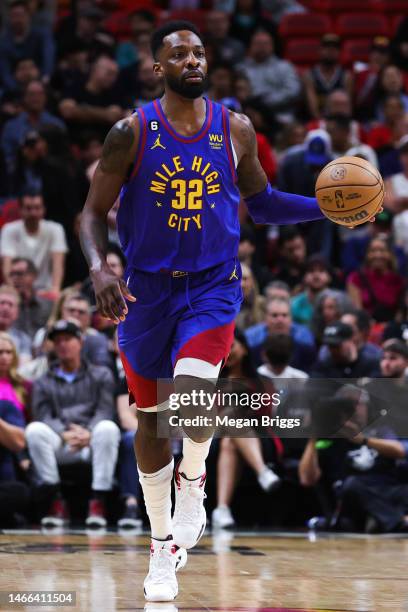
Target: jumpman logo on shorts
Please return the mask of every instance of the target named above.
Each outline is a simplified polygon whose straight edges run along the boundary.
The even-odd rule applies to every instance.
[[[234,269],[232,273],[229,278],[229,280],[233,280],[234,279],[239,280],[238,276],[237,275],[236,266],[235,264]]]
[[[156,148],[161,148],[165,150],[166,148],[160,141],[160,134],[159,134],[156,139],[151,149],[152,150]]]

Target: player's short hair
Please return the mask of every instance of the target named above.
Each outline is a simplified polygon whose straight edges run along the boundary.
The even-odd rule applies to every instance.
[[[153,58],[156,59],[158,51],[163,45],[163,41],[165,37],[175,32],[184,30],[185,31],[189,31],[195,34],[201,39],[201,34],[196,26],[192,23],[186,20],[179,20],[175,21],[171,21],[156,29],[152,36],[151,43],[151,47]]]

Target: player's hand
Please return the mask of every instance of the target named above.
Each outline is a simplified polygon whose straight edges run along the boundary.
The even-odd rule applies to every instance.
[[[123,280],[119,278],[108,269],[104,268],[102,270],[91,272],[91,277],[95,292],[97,307],[101,315],[109,319],[115,324],[119,324],[120,321],[124,321],[128,311],[126,300],[134,302],[137,300],[131,293]]]

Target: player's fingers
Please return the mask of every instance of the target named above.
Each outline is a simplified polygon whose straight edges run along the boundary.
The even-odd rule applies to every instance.
[[[108,302],[106,299],[104,294],[99,294],[97,297],[97,308],[102,317],[112,320],[112,314],[109,310]]]
[[[127,313],[127,306],[125,301],[119,288],[112,288],[110,293],[109,300],[109,307],[110,311],[116,319],[120,320],[124,320],[124,318]]]
[[[122,282],[121,287],[122,294],[125,299],[132,302],[134,302],[138,299],[136,297],[132,295],[125,283]]]

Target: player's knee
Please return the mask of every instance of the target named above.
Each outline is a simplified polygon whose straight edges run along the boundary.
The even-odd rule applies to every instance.
[[[231,453],[235,453],[236,449],[236,447],[232,439],[228,437],[226,437],[221,440],[221,446],[220,444],[221,450],[222,452]]]
[[[149,413],[141,411],[138,411],[138,425],[137,438],[149,438],[153,439],[157,438],[157,413]]]

